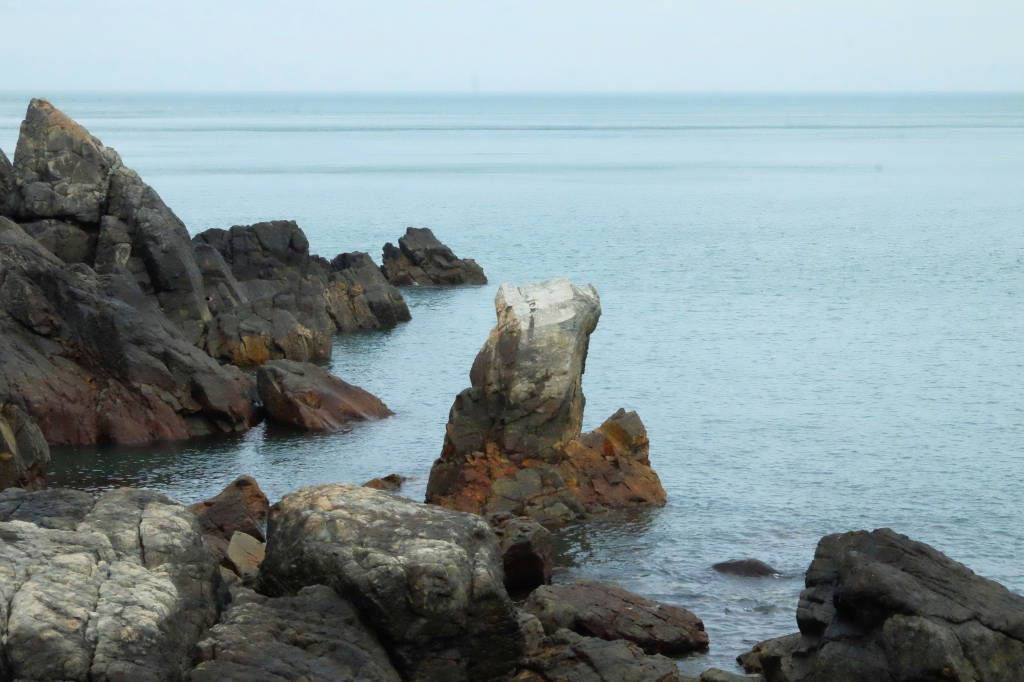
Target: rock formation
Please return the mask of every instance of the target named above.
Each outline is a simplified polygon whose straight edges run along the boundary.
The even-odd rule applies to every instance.
[[[628,640],[650,654],[658,653],[675,656],[707,649],[709,641],[702,621],[684,608],[655,602],[612,585],[588,579],[578,579],[573,584],[542,586],[533,592],[523,606],[523,610],[537,617],[549,636],[564,628],[583,635],[609,640]]]
[[[648,655],[631,643],[623,640],[609,641],[579,635],[569,630],[563,629],[543,639],[537,648],[522,659],[518,673],[510,679],[515,682],[680,682],[680,677],[676,663],[661,655]]]
[[[396,286],[409,285],[436,285],[487,284],[487,279],[481,267],[474,260],[457,258],[449,247],[440,242],[429,228],[418,228],[408,227],[404,237],[400,238],[398,248],[389,242],[383,247],[383,263],[381,270],[388,282]]]
[[[171,681],[182,679],[192,665],[192,652],[201,634],[217,620],[220,579],[216,560],[204,545],[194,515],[172,500],[152,492],[128,489],[109,491],[95,501],[89,494],[49,489],[30,493],[14,488],[0,494],[0,592],[6,597],[0,613],[0,644],[3,679],[30,680],[92,680],[96,681],[133,680]]]
[[[555,525],[576,519],[588,512],[665,502],[665,492],[648,459],[649,443],[642,423],[636,413],[620,410],[594,432],[580,435],[585,401],[581,385],[589,342],[600,315],[599,297],[593,287],[579,288],[562,278],[523,287],[501,285],[495,300],[498,323],[475,360],[470,375],[472,386],[458,395],[452,407],[441,457],[432,465],[426,501],[457,510],[479,513],[502,511],[531,516],[542,523]]]
[[[961,682],[1008,682],[1024,679],[1024,597],[978,575],[929,546],[884,528],[873,532],[861,531],[828,536],[821,540],[807,573],[797,612],[798,634],[763,642],[738,659],[749,672],[763,672],[767,682],[916,682],[920,680],[949,680]]]
[[[503,585],[501,561],[496,540],[484,518],[452,512],[359,486],[340,484],[307,487],[288,495],[272,507],[268,523],[268,548],[259,572],[258,591],[271,596],[288,594],[310,585],[325,584],[356,606],[390,654],[397,669],[406,679],[443,682],[487,680],[509,673],[524,647],[518,619]]]
[[[538,523],[528,518],[504,512],[490,514],[486,517],[497,537],[502,557],[506,589],[510,592],[522,592],[551,583],[552,571],[553,536],[550,532]]]
[[[269,501],[254,478],[247,476],[240,476],[217,495],[207,500],[188,507],[197,517],[201,529],[204,535],[217,535],[228,542],[236,532],[246,533],[261,541],[266,541],[263,526],[270,509]]]
[[[46,477],[50,464],[50,450],[43,434],[30,417],[20,396],[10,390],[4,377],[0,373],[0,490],[17,486],[30,491],[46,487]]]
[[[208,353],[238,365],[259,365],[270,359],[288,359],[302,362],[328,359],[332,350],[332,335],[337,331],[387,327],[412,318],[399,291],[387,283],[375,264],[363,253],[340,254],[331,262],[309,253],[308,239],[294,221],[276,221],[245,226],[234,226],[230,230],[210,229],[192,239],[205,284],[207,302],[215,316],[207,340]]]
[[[1,148],[0,150],[0,217],[12,217],[14,189],[14,183],[13,168],[11,162]]]
[[[363,389],[349,384],[311,363],[303,363],[286,360],[273,360],[262,365],[257,372],[257,387],[259,396],[269,417],[275,422],[311,431],[336,431],[353,421],[361,421],[384,418],[393,414],[382,401]]]
[[[396,474],[391,474],[386,476],[372,479],[363,484],[363,487],[386,491],[396,491],[400,489],[407,479],[406,477]]]
[[[716,572],[743,577],[766,577],[779,574],[779,571],[762,561],[756,559],[748,558],[749,559],[733,560],[716,563],[712,567]]]
[[[179,329],[157,310],[132,279],[120,274],[99,275],[85,265],[66,265],[15,224],[0,217],[0,375],[11,393],[17,394],[49,444],[81,445],[107,441],[134,445],[163,440],[178,440],[197,435],[247,430],[256,421],[254,385],[236,368],[223,366],[190,344]],[[79,197],[74,205],[85,211],[86,199]]]
[[[301,590],[293,597],[268,598],[247,590],[240,590],[221,620],[199,644],[199,664],[188,678],[191,682],[279,682],[283,680],[301,680],[305,682],[402,682],[390,663],[386,652],[374,636],[361,622],[352,605],[325,586],[310,586]]]

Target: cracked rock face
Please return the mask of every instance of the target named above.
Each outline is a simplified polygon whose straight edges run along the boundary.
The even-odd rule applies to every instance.
[[[885,528],[827,536],[820,541],[806,577],[797,612],[798,634],[761,643],[738,659],[750,673],[763,671],[767,682],[916,682],[926,680],[968,682],[1007,682],[1024,679],[1024,597],[980,576],[931,547]]]
[[[487,279],[482,268],[473,260],[457,258],[449,247],[440,242],[429,228],[417,228],[409,227],[396,248],[390,241],[383,248],[383,263],[381,270],[388,282],[396,286],[411,285],[459,285],[463,284],[482,285],[487,284]]]
[[[416,503],[381,491],[345,484],[306,487],[285,497],[270,509],[267,554],[260,567],[259,590],[264,594],[285,595],[311,585],[325,584],[353,603],[391,655],[394,664],[407,680],[429,682],[452,682],[492,679],[510,673],[524,646],[518,618],[503,585],[501,558],[495,536],[483,518]]]
[[[28,492],[12,489],[0,494],[0,620],[2,679],[107,682],[126,680],[179,681],[191,666],[191,653],[202,632],[217,621],[220,578],[217,562],[203,542],[193,514],[169,498],[147,491],[121,489],[107,492],[95,502],[88,494],[64,490]]]

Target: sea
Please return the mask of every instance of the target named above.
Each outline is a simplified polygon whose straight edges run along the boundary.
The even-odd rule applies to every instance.
[[[592,577],[692,611],[704,620],[711,650],[678,660],[682,670],[735,669],[735,657],[758,641],[796,631],[795,607],[816,544],[824,534],[888,527],[926,543],[1021,594],[1024,584],[1024,95],[556,95],[112,94],[0,92],[0,146],[11,156],[29,97],[44,96],[119,153],[185,222],[191,233],[274,219],[296,220],[319,255],[365,250],[379,262],[384,242],[396,242],[408,226],[429,227],[460,256],[477,259],[491,282],[482,287],[403,289],[414,319],[393,329],[336,336],[330,371],[382,398],[397,415],[325,437],[261,426],[241,436],[146,448],[54,449],[52,483],[95,491],[122,485],[143,486],[191,503],[213,495],[240,474],[253,475],[272,501],[301,486],[323,482],[360,482],[392,472],[409,477],[403,494],[422,500],[431,464],[440,453],[450,406],[495,321],[493,301],[499,283],[525,284],[560,276],[597,287],[604,312],[591,340],[584,382],[587,431],[622,407],[639,413],[649,433],[651,460],[669,495],[664,508],[608,514],[558,532],[556,582]],[[747,556],[767,561],[782,575],[757,580],[719,575],[711,564]]]

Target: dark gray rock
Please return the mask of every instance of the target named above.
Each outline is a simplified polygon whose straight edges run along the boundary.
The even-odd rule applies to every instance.
[[[779,571],[762,561],[755,559],[744,559],[740,560],[733,560],[717,563],[712,566],[713,570],[725,574],[743,577],[766,577],[780,574]]]
[[[49,447],[42,432],[30,417],[20,396],[10,392],[3,377],[0,377],[0,490],[17,486],[30,491],[46,487],[47,475],[51,461]]]
[[[107,441],[126,444],[143,444],[163,440],[180,440],[192,436],[245,430],[256,422],[254,385],[238,368],[224,367],[191,345],[126,274],[99,275],[83,264],[66,265],[15,224],[0,217],[0,377],[10,393],[21,397],[26,411],[50,444],[80,445]]]
[[[398,240],[399,246],[395,246],[389,242],[383,247],[383,263],[381,270],[388,282],[397,286],[406,285],[452,285],[471,284],[480,285],[487,284],[487,279],[481,267],[472,259],[460,259],[445,245],[438,240],[429,228],[417,228],[409,227],[403,237]]]
[[[523,605],[523,610],[536,616],[550,635],[564,628],[588,636],[609,640],[625,639],[637,645],[646,652],[679,655],[707,649],[709,640],[701,620],[684,608],[652,601],[609,584],[587,579],[578,579],[572,584],[543,586],[536,589]]]
[[[0,216],[11,218],[13,217],[13,208],[14,194],[15,190],[13,168],[11,162],[1,148],[0,150]]]
[[[551,583],[552,569],[553,538],[552,533],[535,521],[505,512],[487,514],[487,519],[497,536],[502,556],[506,589],[510,592],[522,592]]]
[[[349,603],[324,586],[311,586],[300,590],[295,597],[267,598],[247,590],[240,590],[218,625],[211,629],[199,646],[199,664],[187,678],[192,682],[234,682],[300,680],[307,682],[400,682],[401,678],[391,665],[386,652],[374,636],[360,621],[358,614]]]
[[[763,682],[764,678],[760,675],[756,674],[752,675],[742,675],[726,671],[716,668],[712,668],[700,674],[699,682]]]
[[[64,262],[68,264],[80,263],[92,265],[95,260],[96,246],[98,239],[98,232],[87,232],[76,225],[58,220],[48,219],[29,223],[22,223],[21,227],[28,234],[37,240],[48,250]]]
[[[662,655],[649,655],[633,644],[622,640],[610,641],[583,636],[568,630],[560,630],[544,640],[538,650],[522,658],[518,673],[510,679],[516,682],[680,682],[681,678],[675,663]]]
[[[929,546],[886,529],[869,532],[863,531],[827,536],[821,540],[805,577],[806,588],[801,594],[797,617],[800,634],[761,643],[739,660],[749,672],[763,671],[768,682],[857,682],[868,679],[883,682],[916,682],[920,680],[955,680],[961,682],[1007,682],[1024,679],[1024,598],[989,580],[983,578]]]
[[[181,679],[192,665],[192,652],[202,633],[216,622],[219,607],[220,577],[216,561],[204,544],[192,514],[171,499],[148,491],[122,489],[108,492],[95,501],[53,490],[28,493],[16,489],[0,494],[0,506],[9,520],[0,523],[0,593],[6,595],[6,607],[0,611],[0,642],[5,680],[173,681]],[[43,526],[26,521],[33,518],[43,519]]]
[[[271,596],[290,594],[309,585],[326,584],[354,604],[391,655],[393,663],[406,679],[443,682],[488,680],[510,673],[524,646],[518,618],[503,585],[501,561],[496,538],[483,518],[416,503],[388,493],[346,484],[307,487],[286,496],[270,510],[267,553],[261,565],[257,590]]]

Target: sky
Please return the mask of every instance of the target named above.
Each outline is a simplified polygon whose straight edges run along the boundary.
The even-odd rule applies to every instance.
[[[372,0],[368,1],[259,0],[0,0],[0,26],[5,38],[0,60],[0,91],[83,91],[558,92],[747,92],[1024,91],[1024,0]]]

